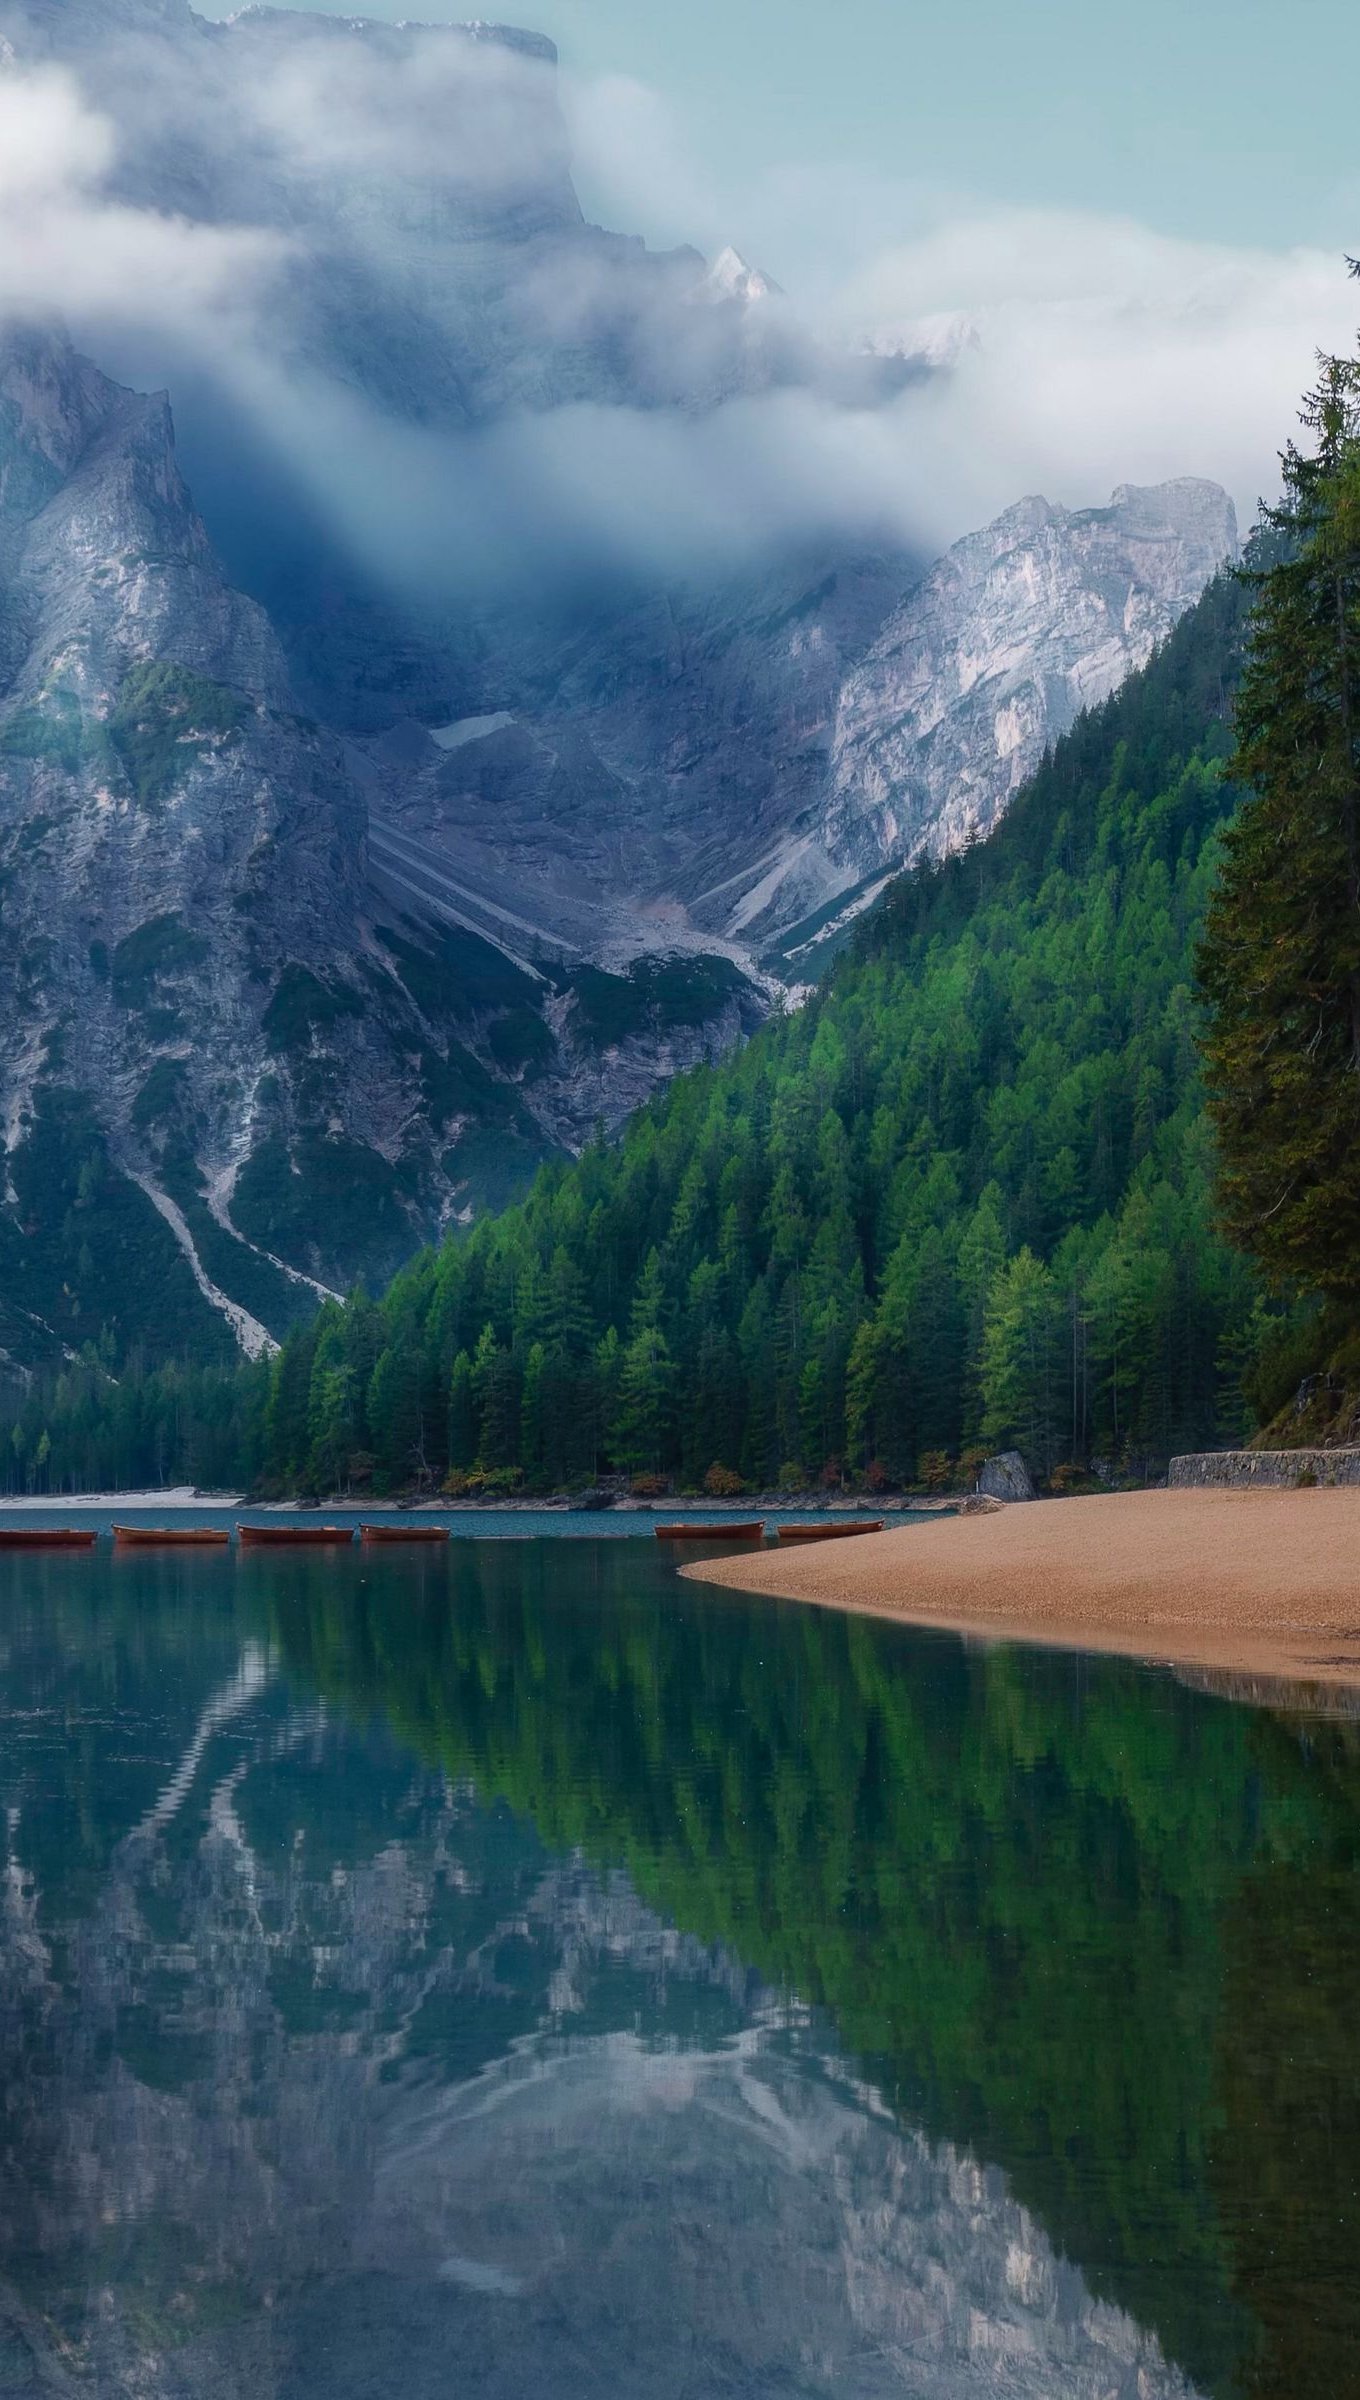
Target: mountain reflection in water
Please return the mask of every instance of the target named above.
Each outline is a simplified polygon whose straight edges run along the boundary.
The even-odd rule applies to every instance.
[[[0,1798],[8,1818],[0,1990],[0,2392],[251,2400],[832,2395],[1122,2400],[1360,2393],[1360,2308],[1351,2256],[1357,2192],[1360,1753],[1350,1727],[1234,1705],[1123,1663],[994,1650],[687,1587],[642,1544],[543,1541],[386,1558],[0,1558]]]

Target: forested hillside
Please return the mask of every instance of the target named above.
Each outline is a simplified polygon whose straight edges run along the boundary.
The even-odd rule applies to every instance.
[[[49,1432],[45,1473],[84,1478],[157,1472],[260,1475],[277,1486],[578,1484],[604,1469],[761,1485],[845,1474],[874,1486],[937,1479],[970,1448],[1016,1443],[1042,1472],[1097,1461],[1144,1473],[1175,1451],[1241,1430],[1240,1371],[1256,1308],[1250,1268],[1220,1245],[1211,1227],[1212,1152],[1197,1073],[1192,958],[1233,794],[1221,777],[1244,605],[1238,584],[1220,578],[1147,668],[1061,742],[995,835],[956,859],[898,882],[812,1004],[762,1030],[737,1057],[683,1077],[611,1147],[542,1174],[524,1203],[415,1259],[382,1298],[323,1308],[269,1371],[211,1382],[170,1374],[114,1397],[70,1375],[59,1394],[32,1394],[17,1441],[20,1471]]]

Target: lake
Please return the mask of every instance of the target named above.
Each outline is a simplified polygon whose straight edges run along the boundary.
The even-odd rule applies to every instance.
[[[0,1555],[0,1790],[7,1840],[0,2003],[0,2394],[191,2400],[777,2400],[1048,2400],[1343,2400],[1360,2389],[1360,1736],[1355,1723],[1251,1704],[1121,1661],[983,1645],[687,1585],[650,1539],[562,1539],[538,1518],[531,1538],[465,1540],[436,1553]]]

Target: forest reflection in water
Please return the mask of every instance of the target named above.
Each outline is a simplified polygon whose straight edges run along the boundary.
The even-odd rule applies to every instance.
[[[1122,1662],[993,1649],[684,1586],[644,1544],[545,1539],[398,1557],[0,1559],[0,1793],[10,1828],[0,1978],[0,2390],[352,2400],[363,2394],[911,2394],[1296,2396],[1360,2393],[1360,2309],[1352,2253],[1359,2174],[1360,1744],[1348,1724],[1238,1705]]]

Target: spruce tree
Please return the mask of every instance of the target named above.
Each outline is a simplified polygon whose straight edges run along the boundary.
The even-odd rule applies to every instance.
[[[1282,456],[1284,498],[1265,514],[1274,561],[1258,571],[1249,652],[1237,707],[1237,748],[1226,769],[1250,794],[1224,841],[1224,865],[1199,954],[1199,977],[1210,1009],[1204,1047],[1210,1108],[1220,1147],[1220,1217],[1230,1240],[1257,1259],[1273,1282],[1331,1294],[1360,1294],[1360,361],[1328,357],[1300,415],[1316,442],[1307,456],[1292,443]]]

